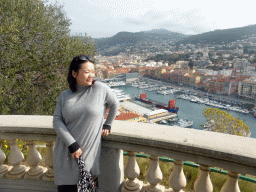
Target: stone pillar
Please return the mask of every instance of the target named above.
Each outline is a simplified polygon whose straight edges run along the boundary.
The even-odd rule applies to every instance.
[[[8,170],[8,166],[3,164],[6,158],[6,155],[5,154],[1,149],[0,147],[0,179],[5,177],[6,174]]]
[[[224,185],[223,186],[220,192],[240,192],[240,187],[239,189],[238,180],[239,176],[238,173],[230,171],[228,173],[228,178]]]
[[[101,149],[100,164],[100,172],[101,172],[99,176],[99,189],[100,191],[104,191],[115,192],[120,190],[121,185],[124,180],[123,156],[123,150],[113,148],[103,147],[103,145]]]
[[[211,192],[213,191],[213,187],[210,177],[209,173],[210,169],[210,167],[206,165],[201,165],[200,168],[200,172],[198,177],[194,185],[195,192]]]
[[[150,163],[148,172],[147,173],[147,179],[149,184],[148,184],[142,188],[142,191],[145,192],[161,192],[165,191],[165,187],[159,184],[162,180],[162,178],[163,176],[159,166],[159,160],[157,156],[153,155],[151,155],[150,159]]]
[[[124,192],[130,192],[128,191],[135,192],[140,192],[142,188],[143,184],[143,182],[138,180],[137,177],[138,177],[140,173],[140,169],[136,161],[136,157],[135,152],[128,151],[128,161],[125,167],[125,171],[124,172],[128,179],[125,181],[121,191]]]
[[[21,165],[21,163],[24,159],[24,155],[23,154],[19,149],[17,145],[17,140],[10,140],[10,150],[8,158],[8,163],[13,166],[11,170],[6,174],[6,177],[9,179],[21,179],[25,174],[25,172],[30,168],[26,168],[26,166],[25,165]]]
[[[53,141],[49,141],[51,142],[46,142],[47,152],[45,162],[48,169],[46,173],[45,174],[42,179],[45,181],[54,181],[54,175],[53,160]]]
[[[41,166],[39,166],[39,164],[42,159],[41,155],[38,151],[37,149],[34,141],[28,141],[26,142],[29,148],[29,149],[26,161],[27,163],[30,167],[29,171],[25,174],[24,179],[35,180],[40,180],[43,176],[43,174],[46,170],[46,168]]]
[[[183,190],[182,190],[186,185],[186,180],[183,170],[183,162],[180,160],[175,160],[174,163],[174,168],[170,176],[170,183],[171,187],[174,192],[183,192]]]

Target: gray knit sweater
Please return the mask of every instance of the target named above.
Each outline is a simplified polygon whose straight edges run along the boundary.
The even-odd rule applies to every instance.
[[[57,101],[56,109],[53,118],[53,126],[57,133],[56,143],[54,149],[54,161],[55,183],[57,185],[74,185],[78,183],[79,177],[79,172],[77,159],[72,159],[71,154],[68,148],[71,144],[77,142],[80,146],[83,152],[81,157],[84,159],[87,171],[90,171],[92,175],[99,175],[99,161],[101,146],[101,135],[103,124],[111,125],[118,111],[118,100],[115,95],[108,86],[100,82],[95,82],[92,86],[86,87],[77,85],[77,90],[74,94],[71,90],[66,90],[61,93]],[[108,105],[109,107],[109,115],[104,123],[104,118]]]

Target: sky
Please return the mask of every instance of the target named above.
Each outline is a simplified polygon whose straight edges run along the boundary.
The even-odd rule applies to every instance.
[[[174,0],[176,1],[168,0],[56,0],[48,0],[48,3],[57,3],[64,6],[63,10],[66,14],[67,18],[71,19],[71,24],[70,29],[72,34],[76,34],[81,33],[94,38],[110,37],[122,31],[132,32],[149,31],[153,29],[165,29],[174,32],[193,35],[215,30],[218,29],[225,29],[239,27],[256,24],[254,2],[253,0],[233,1],[235,0],[217,0],[213,1],[197,0]]]

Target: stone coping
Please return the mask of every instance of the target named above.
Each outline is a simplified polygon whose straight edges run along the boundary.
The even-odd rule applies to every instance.
[[[155,150],[166,149],[166,150],[189,154],[193,156],[199,155],[200,156],[213,158],[215,161],[223,160],[240,164],[251,167],[256,174],[256,139],[213,132],[179,127],[145,123],[122,121],[116,121],[113,122],[112,129],[112,134],[111,134],[103,140],[117,143],[122,146],[122,144],[133,144],[136,146],[151,148]],[[0,134],[23,134],[48,135],[57,136],[52,126],[52,116],[47,116],[9,115],[0,115]],[[5,139],[2,135],[1,139]]]

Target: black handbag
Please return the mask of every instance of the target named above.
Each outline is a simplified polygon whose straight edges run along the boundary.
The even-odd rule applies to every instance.
[[[83,162],[81,155],[78,159],[79,170],[80,174],[80,179],[77,185],[78,192],[96,192],[98,191],[95,183],[93,180],[91,175],[90,172],[86,171],[85,169],[85,165],[84,160]]]

